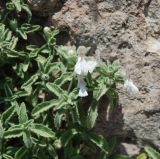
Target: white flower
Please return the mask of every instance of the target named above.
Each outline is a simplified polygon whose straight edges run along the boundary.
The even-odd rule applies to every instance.
[[[84,76],[88,74],[88,72],[92,73],[96,67],[97,66],[97,62],[95,60],[85,59],[85,57],[83,57],[79,56],[77,62],[75,66],[75,69],[74,70],[76,74]]]
[[[133,81],[131,79],[127,79],[124,84],[124,88],[125,88],[127,93],[134,96],[135,95],[139,93],[139,90],[136,85],[134,85]]]
[[[78,86],[77,87],[79,88],[79,92],[78,96],[83,97],[84,97],[88,96],[87,87],[86,88],[86,83],[81,76],[78,76]]]
[[[89,57],[85,56],[86,54],[89,50],[90,49],[83,46],[80,46],[77,50],[78,58],[75,66],[74,71],[78,76],[78,82],[79,94],[77,94],[81,97],[85,97],[88,96],[87,87],[86,88],[86,83],[83,79],[83,77],[87,75],[89,71],[91,73],[92,73],[96,67],[97,65],[97,61],[93,58],[95,57]]]
[[[44,31],[47,32],[51,31],[50,30],[50,28],[48,27],[44,27]]]

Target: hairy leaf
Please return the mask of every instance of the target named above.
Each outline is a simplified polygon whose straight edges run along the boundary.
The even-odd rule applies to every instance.
[[[3,112],[1,118],[3,123],[6,123],[11,119],[15,112],[15,105],[14,105],[10,107],[5,111]]]
[[[98,102],[97,101],[93,101],[88,111],[87,122],[87,127],[90,129],[94,127],[96,122],[96,120],[98,116]]]
[[[68,130],[62,134],[60,139],[62,144],[64,147],[67,146],[70,141],[74,136],[78,134],[78,131],[75,129],[72,129]]]
[[[94,97],[98,102],[100,98],[104,95],[105,95],[108,89],[105,83],[103,82],[99,83],[99,84],[97,88],[96,87],[93,93]]]
[[[160,159],[160,153],[158,152],[154,149],[150,147],[145,147],[145,151],[147,152],[148,156],[154,159]]]
[[[57,130],[60,128],[62,120],[63,115],[65,114],[66,110],[62,109],[58,110],[60,111],[57,111],[54,119],[54,123]]]
[[[48,152],[50,156],[54,159],[58,159],[58,156],[53,146],[51,145],[49,145],[48,148]]]
[[[136,159],[147,159],[147,154],[146,153],[142,153],[139,155],[138,156]]]
[[[22,88],[29,87],[30,86],[37,81],[38,77],[38,75],[36,74],[34,75],[26,82],[20,87]]]
[[[30,22],[32,17],[32,13],[29,8],[28,5],[24,4],[22,4],[22,9],[27,13],[28,17],[28,22]]]
[[[29,131],[24,131],[23,134],[23,141],[25,145],[27,148],[31,148],[32,146],[32,144],[31,135]]]
[[[78,123],[81,124],[80,116],[79,112],[78,105],[75,105],[71,110],[72,119],[74,123]]]
[[[67,73],[63,73],[60,77],[56,79],[54,83],[57,85],[61,86],[67,82],[70,81],[72,81],[75,76],[76,75],[72,72],[65,72]]]
[[[18,159],[22,159],[26,153],[27,152],[26,147],[22,147],[15,153],[15,157],[13,158]]]
[[[104,152],[107,154],[109,153],[109,146],[106,140],[103,136],[95,134],[95,133],[90,132],[89,134],[88,132],[88,137],[91,142],[92,142]]]
[[[115,159],[132,159],[134,158],[124,155],[116,155],[112,158]]]
[[[15,159],[13,157],[7,154],[3,154],[3,158],[6,159]]]
[[[9,138],[14,138],[22,136],[22,132],[23,130],[20,126],[18,127],[14,127],[14,126],[10,128],[6,131],[5,130],[4,136],[6,139]]]
[[[55,138],[55,134],[51,129],[46,126],[42,124],[33,124],[31,128],[30,128],[32,132],[43,137],[48,138]]]
[[[55,70],[59,70],[60,69],[58,65],[58,64],[53,63],[49,63],[46,67],[45,65],[44,71],[46,74],[50,74]]]
[[[20,107],[19,108],[18,116],[19,120],[19,123],[22,124],[28,121],[28,117],[26,108],[25,103],[21,103]]]
[[[63,98],[62,97],[65,93],[60,87],[53,83],[47,83],[46,86],[48,89],[49,90],[53,93],[59,98]]]
[[[40,103],[33,109],[32,114],[34,116],[36,116],[43,112],[44,112],[55,106],[57,106],[61,105],[61,100],[49,100],[51,101],[47,101]]]

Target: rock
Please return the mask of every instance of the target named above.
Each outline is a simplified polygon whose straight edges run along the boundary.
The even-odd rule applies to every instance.
[[[149,52],[146,50],[147,46],[146,47],[147,36],[154,36],[154,38],[159,39],[160,37],[160,5],[159,0],[146,0],[142,1],[138,0],[134,0],[130,1],[124,0],[119,1],[115,0],[81,0],[83,1],[75,0],[68,0],[60,11],[56,13],[52,16],[52,24],[58,27],[62,31],[67,30],[69,33],[73,43],[78,46],[83,45],[92,47],[92,52],[93,54],[96,48],[101,48],[101,58],[105,60],[111,59],[118,60],[121,66],[122,72],[127,72],[127,76],[131,78],[138,87],[140,91],[140,95],[134,98],[129,96],[124,92],[122,87],[119,88],[120,92],[119,101],[119,108],[108,122],[106,119],[106,107],[105,103],[100,113],[100,117],[97,123],[96,129],[104,134],[106,137],[115,135],[118,138],[125,141],[129,139],[133,139],[135,140],[143,146],[147,144],[156,145],[160,150],[160,74],[160,55]]]
[[[135,156],[139,154],[140,152],[140,148],[136,145],[135,144],[121,143],[119,146],[119,150],[118,151],[122,154],[130,155],[131,156]]]

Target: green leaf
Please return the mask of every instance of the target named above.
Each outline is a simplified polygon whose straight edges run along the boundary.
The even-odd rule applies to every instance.
[[[98,102],[100,98],[104,95],[105,95],[108,90],[108,89],[105,83],[104,82],[100,82],[98,85],[97,89],[96,87],[93,93],[94,98],[95,98]]]
[[[18,159],[22,159],[25,155],[27,152],[26,147],[22,147],[15,153],[15,157],[13,158]]]
[[[116,145],[116,137],[112,137],[114,138],[108,139],[109,149],[110,154],[113,152]]]
[[[48,138],[55,138],[55,134],[51,129],[46,126],[42,124],[33,124],[31,128],[30,129],[32,132],[43,137]]]
[[[115,159],[134,159],[130,157],[125,155],[116,155],[112,158]]]
[[[11,50],[15,49],[16,45],[17,45],[18,39],[17,37],[12,37],[11,44],[10,46]]]
[[[38,74],[36,74],[32,76],[28,79],[30,80],[28,80],[20,87],[23,88],[27,87],[32,86],[32,84],[36,82],[38,78]]]
[[[123,76],[122,76],[120,72],[116,72],[114,75],[114,79],[115,81],[123,84],[124,82]]]
[[[50,91],[55,94],[58,98],[62,98],[64,94],[66,94],[60,87],[53,83],[47,83],[46,86],[48,89]]]
[[[107,154],[109,153],[109,146],[105,138],[101,135],[99,135],[95,133],[90,132],[89,134],[88,132],[88,136],[89,140],[102,150],[104,152]]]
[[[3,154],[3,158],[6,159],[15,159],[13,157],[7,154]]]
[[[10,107],[5,111],[3,112],[1,118],[3,123],[6,123],[11,119],[15,112],[15,105],[14,105]]]
[[[67,146],[70,141],[74,136],[78,134],[78,131],[75,129],[72,129],[65,131],[61,136],[60,138],[61,142],[64,147]]]
[[[5,130],[4,129],[2,125],[1,119],[0,121],[0,143],[2,138],[3,138]]]
[[[24,102],[22,103],[21,104],[19,108],[18,116],[19,120],[19,123],[22,124],[28,121],[28,117],[26,107]]]
[[[12,2],[15,6],[18,12],[21,12],[21,8],[22,10],[20,0],[12,0]]]
[[[18,29],[17,27],[16,32],[19,33],[24,40],[27,40],[27,35],[24,31],[19,28]]]
[[[14,138],[22,136],[22,131],[24,130],[20,127],[22,126],[14,126],[10,128],[6,131],[5,130],[4,137],[4,138],[8,139],[9,138]]]
[[[74,105],[72,109],[71,110],[72,119],[74,123],[78,123],[81,124],[80,116],[79,112],[78,105]]]
[[[25,145],[27,148],[31,148],[32,146],[32,144],[31,135],[29,131],[24,131],[23,134],[23,141]]]
[[[57,130],[59,130],[59,129],[61,126],[62,118],[66,111],[67,110],[61,109],[57,111],[54,119],[54,124]]]
[[[34,121],[33,119],[29,119],[31,120],[27,120],[25,123],[21,124],[24,126],[22,126],[26,132],[27,129],[28,131],[28,129],[32,124]]]
[[[34,25],[26,23],[24,23],[23,25],[22,23],[20,30],[27,34],[30,33],[37,31],[41,28],[39,25]]]
[[[117,105],[118,107],[118,94],[114,88],[110,88],[107,92],[107,97],[109,100],[109,105],[108,110],[109,108],[109,113],[113,112],[116,107]]]
[[[23,91],[19,91],[14,94],[13,99],[24,97],[28,96],[32,93],[27,91],[29,90],[25,91],[27,90]]]
[[[36,116],[43,112],[44,112],[55,106],[57,106],[61,105],[61,100],[49,100],[51,101],[47,101],[40,103],[33,109],[32,114],[34,116]]]
[[[70,81],[72,81],[75,76],[76,75],[72,72],[65,72],[67,73],[63,73],[60,77],[56,79],[54,83],[57,85],[61,86],[67,82]]]
[[[105,152],[101,151],[100,154],[100,155],[99,159],[109,159],[107,154]]]
[[[90,129],[94,127],[96,122],[96,120],[98,116],[98,103],[95,99],[95,101],[93,101],[90,107],[89,107],[87,119],[87,127]]]
[[[51,145],[49,145],[48,148],[48,152],[50,156],[54,159],[58,159],[58,156],[53,146]]]
[[[27,72],[29,65],[29,63],[22,63],[22,68],[23,72]]]
[[[147,159],[147,154],[146,153],[142,153],[135,159]]]
[[[32,13],[29,8],[28,5],[24,4],[22,4],[22,8],[25,12],[26,10],[26,12],[28,16],[28,22],[30,22],[32,17]]]
[[[154,149],[150,147],[145,147],[144,149],[148,155],[150,157],[154,159],[160,159],[160,153],[158,152]]]
[[[4,87],[4,90],[7,97],[11,97],[13,94],[11,89],[8,83],[6,82],[3,87]]]
[[[59,64],[52,63],[48,63],[50,64],[46,64],[48,65],[44,67],[44,73],[49,74],[50,74],[55,70],[60,70],[59,66],[57,65]]]
[[[7,2],[9,3],[6,3],[6,8],[9,10],[14,10],[15,9],[15,5],[11,2]]]

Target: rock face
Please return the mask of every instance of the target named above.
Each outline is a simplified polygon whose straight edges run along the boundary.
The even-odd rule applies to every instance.
[[[103,110],[97,125],[97,129],[103,132],[107,136],[115,135],[119,138],[129,142],[139,142],[139,146],[141,145],[152,144],[156,146],[160,149],[160,78],[160,54],[148,52],[146,44],[147,38],[151,36],[158,39],[160,32],[160,2],[155,0],[134,0],[130,1],[126,0],[85,0],[81,1],[77,0],[68,0],[65,4],[60,12],[55,13],[52,17],[52,21],[53,25],[58,26],[62,31],[67,30],[71,37],[73,43],[78,46],[81,45],[92,46],[93,51],[97,48],[101,49],[101,57],[105,60],[109,59],[112,60],[119,60],[122,71],[127,72],[127,77],[130,77],[138,87],[141,93],[135,98],[130,97],[123,92],[120,93],[120,108],[109,121],[105,121],[105,111]]]
[[[106,136],[115,136],[123,142],[136,143],[139,147],[148,144],[154,145],[160,149],[160,74],[160,54],[157,52],[149,52],[147,49],[147,40],[149,37],[153,37],[158,40],[160,39],[160,0],[68,0],[64,5],[60,11],[55,13],[52,17],[52,24],[58,27],[63,32],[68,32],[70,36],[71,42],[78,46],[83,45],[92,47],[92,54],[97,48],[101,50],[101,58],[104,60],[115,60],[119,61],[122,71],[126,73],[126,77],[131,78],[138,87],[141,93],[136,97],[131,97],[124,93],[120,87],[119,108],[108,122],[105,118],[105,107],[100,111],[101,115],[97,125],[97,130],[101,131]]]

